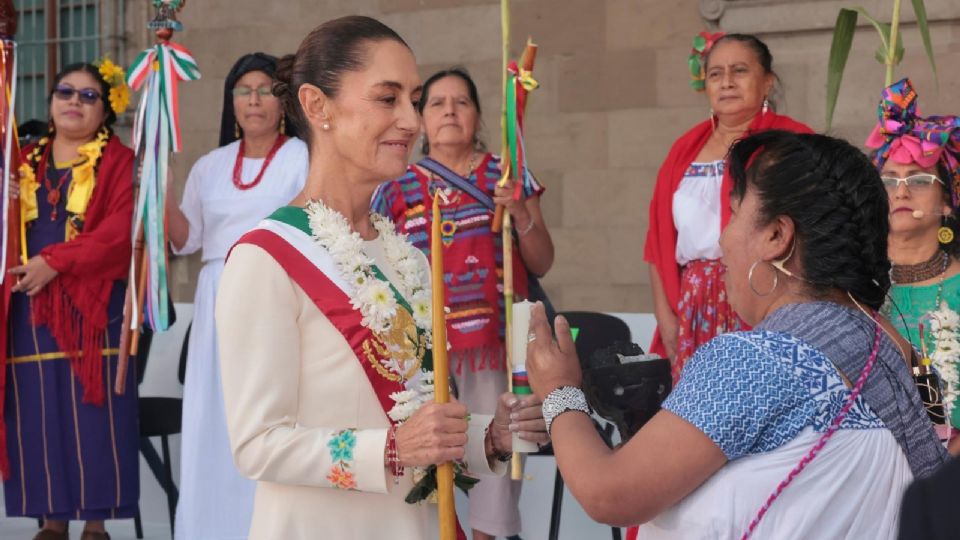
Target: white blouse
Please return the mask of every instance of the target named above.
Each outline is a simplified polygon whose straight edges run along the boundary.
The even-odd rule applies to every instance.
[[[719,239],[721,228],[720,205],[724,163],[723,159],[711,162],[691,164],[673,196],[672,205],[674,224],[677,231],[676,254],[677,263],[681,266],[695,260],[717,260],[723,255],[719,245]]]
[[[302,189],[306,179],[308,164],[308,151],[305,143],[298,138],[290,138],[285,142],[267,168],[259,185],[246,190],[237,189],[233,184],[232,175],[240,143],[237,141],[209,152],[195,163],[189,175],[180,208],[189,222],[189,235],[181,249],[174,248],[174,253],[180,255],[193,253],[202,248],[202,262],[224,259],[230,249],[240,237],[277,209],[288,204]],[[265,158],[243,158],[241,178],[245,184],[253,181],[259,173]]]

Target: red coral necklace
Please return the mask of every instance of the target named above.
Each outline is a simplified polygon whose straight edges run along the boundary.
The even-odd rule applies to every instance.
[[[242,138],[240,144],[233,171],[233,183],[235,187],[241,190],[248,190],[258,185],[261,181],[266,170],[269,166],[276,154],[286,141],[287,136],[280,134],[266,156],[259,172],[252,182],[246,184],[242,182],[242,177],[243,159],[245,151],[245,142]]]

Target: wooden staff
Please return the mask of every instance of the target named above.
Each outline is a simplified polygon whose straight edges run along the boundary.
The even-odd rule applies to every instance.
[[[435,402],[440,404],[449,403],[449,380],[450,374],[447,347],[445,301],[443,271],[443,254],[442,237],[440,226],[439,191],[434,194],[432,210],[431,243],[432,303],[433,357]],[[440,540],[456,540],[457,533],[456,516],[454,497],[454,471],[452,461],[437,465],[437,487]]]
[[[131,260],[131,269],[125,299],[117,371],[114,387],[115,394],[124,394],[130,356],[136,357],[138,353],[141,322],[141,311],[144,307],[147,284],[147,269],[149,262],[149,252],[145,247],[145,228],[143,222],[135,224],[136,238],[133,244],[133,254]],[[178,2],[165,2],[159,8],[158,19],[150,23],[149,27],[154,28],[158,43],[168,43],[179,25],[176,21],[176,13],[185,7],[186,0]],[[134,202],[139,201],[142,179],[139,171],[134,172]],[[142,166],[143,147],[145,138],[141,138],[139,150],[136,154],[140,156]],[[165,206],[162,211],[166,211]]]

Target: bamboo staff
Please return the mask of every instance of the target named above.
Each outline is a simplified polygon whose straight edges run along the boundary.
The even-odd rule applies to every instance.
[[[431,246],[432,297],[433,362],[435,402],[440,404],[449,403],[449,363],[447,351],[446,322],[443,270],[443,256],[442,235],[440,230],[441,218],[439,203],[439,190],[434,194],[432,207]],[[437,465],[437,487],[440,540],[455,540],[457,536],[456,513],[454,499],[454,471],[452,461]]]
[[[504,95],[502,123],[502,139],[503,149],[501,159],[503,166],[503,174],[501,185],[511,178],[517,183],[517,190],[521,189],[525,168],[522,157],[522,120],[526,102],[524,89],[520,81],[532,71],[537,53],[537,46],[528,40],[518,68],[508,64],[509,18],[507,7],[507,0],[504,0],[504,31]],[[502,223],[501,229],[503,248],[503,277],[505,308],[505,352],[507,366],[508,390],[513,392],[513,342],[517,338],[512,331],[514,294],[513,275],[513,232],[511,215],[498,207],[499,213],[502,217],[499,221],[495,212],[493,226]],[[513,452],[511,459],[511,479],[521,480],[523,476],[521,456],[520,452]],[[516,148],[511,148],[508,134],[511,129],[511,122],[516,124],[512,126]],[[508,85],[514,85],[514,98],[512,103],[508,98]],[[510,106],[516,109],[510,115]]]

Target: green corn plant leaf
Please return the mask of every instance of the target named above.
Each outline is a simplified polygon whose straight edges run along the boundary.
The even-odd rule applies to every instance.
[[[858,11],[842,8],[838,14],[833,34],[828,63],[826,103],[827,107],[826,114],[826,128],[830,129],[844,71],[849,55],[858,17]]]
[[[862,16],[876,28],[881,40],[883,49],[888,49],[889,47],[890,25],[879,21],[867,12],[865,8],[861,7],[853,7],[855,8],[850,8]]]
[[[923,0],[912,0],[913,9],[916,17],[917,23],[923,42],[926,53],[930,62],[935,79],[935,83],[938,87],[939,83],[937,69],[935,62],[929,30],[928,21],[925,6]]]
[[[891,25],[886,23],[880,23],[876,26],[880,34],[882,42],[875,53],[875,57],[878,62],[885,65],[887,60],[887,56],[889,53],[889,44],[891,29]],[[898,65],[902,59],[904,54],[904,47],[902,39],[902,33],[898,33],[897,42],[894,53],[894,57],[892,63],[894,65]]]

